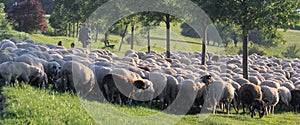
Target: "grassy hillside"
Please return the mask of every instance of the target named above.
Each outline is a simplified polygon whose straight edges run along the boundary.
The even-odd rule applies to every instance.
[[[179,25],[171,27],[171,51],[186,51],[193,52],[202,50],[201,39],[186,37],[180,34],[181,30],[180,26]],[[57,44],[58,41],[62,41],[64,47],[69,48],[71,43],[75,41],[76,47],[81,47],[81,43],[75,38],[60,36],[47,36],[40,34],[30,34],[22,32],[12,31],[8,31],[10,32],[6,32],[6,37],[16,37],[24,40],[29,38],[34,40],[38,42]],[[284,57],[281,53],[286,51],[287,47],[293,45],[298,45],[300,41],[299,42],[300,36],[300,31],[294,30],[289,30],[285,32],[281,29],[277,31],[282,33],[284,39],[288,42],[285,44],[279,44],[278,46],[269,48],[253,44],[253,45],[249,44],[249,47],[255,46],[264,51],[267,56],[271,56]],[[165,27],[162,26],[154,28],[150,31],[151,45],[151,49],[156,51],[165,52],[166,44],[165,35],[166,37]],[[234,43],[230,43],[228,47],[207,46],[207,51],[216,53],[221,54],[235,54],[240,51],[242,47],[242,42],[238,42],[238,47],[234,47]],[[121,38],[120,36],[111,34],[109,37],[111,44],[115,44],[115,49],[111,50],[118,55],[122,56],[124,52],[130,48],[130,44],[128,44],[126,40],[130,37],[130,33],[127,33],[120,51],[118,51],[120,44]],[[135,30],[135,35],[137,39],[138,43],[134,43],[134,49],[138,51],[147,51],[147,35],[140,30],[142,29]],[[97,42],[95,42],[95,33],[92,32],[92,44],[87,48],[92,49],[101,49],[104,45],[103,40],[104,36],[100,34]]]
[[[58,125],[63,124],[109,124],[113,125],[118,124],[148,124],[146,125],[170,124],[175,123],[179,125],[206,124],[272,124],[300,124],[299,118],[300,114],[296,114],[289,112],[281,114],[270,115],[260,119],[251,119],[249,115],[238,115],[234,114],[228,115],[223,114],[211,115],[204,120],[200,120],[205,116],[200,114],[196,115],[189,115],[185,116],[179,115],[166,114],[159,111],[143,107],[134,107],[113,105],[93,102],[84,101],[74,95],[67,93],[62,94],[46,89],[39,89],[28,86],[22,87],[3,87],[2,93],[6,98],[7,107],[2,112],[0,116],[0,124],[54,124]],[[94,117],[89,115],[94,113]],[[90,109],[92,110],[85,110]]]

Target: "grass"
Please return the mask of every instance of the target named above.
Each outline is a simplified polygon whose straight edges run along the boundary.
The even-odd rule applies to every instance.
[[[195,124],[229,124],[227,125],[236,124],[288,124],[292,125],[300,124],[299,118],[300,114],[296,114],[289,112],[267,116],[260,119],[256,118],[252,119],[249,115],[239,115],[233,114],[229,115],[223,114],[209,115],[205,120],[200,120],[206,116],[202,114],[192,115],[175,115],[163,113],[157,110],[136,106],[122,106],[86,101],[70,93],[58,93],[54,91],[46,89],[39,89],[26,85],[22,87],[3,87],[2,93],[6,98],[6,104],[8,105],[0,116],[0,124],[55,124],[59,125],[64,124],[107,124],[111,125],[118,124],[145,124],[149,125],[164,124],[190,125]]]

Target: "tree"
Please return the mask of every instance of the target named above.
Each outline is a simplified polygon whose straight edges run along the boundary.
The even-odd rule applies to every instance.
[[[30,32],[39,30],[42,31],[46,31],[47,29],[47,25],[45,19],[45,13],[42,8],[42,4],[36,0],[26,0],[22,2],[20,2],[12,7],[11,8],[8,12],[8,20],[12,22],[17,30],[23,31],[26,32]]]
[[[266,38],[271,39],[282,39],[277,33],[277,28],[291,24],[295,24],[299,19],[299,15],[296,11],[299,4],[299,0],[286,0],[282,1],[274,0],[225,0],[227,1],[221,0],[210,0],[215,4],[212,4],[211,8],[217,8],[219,9],[214,9],[216,12],[217,19],[223,22],[236,24],[240,28],[242,32],[243,52],[243,77],[248,79],[248,35],[249,31],[254,30],[258,30],[262,32]]]
[[[0,29],[5,30],[9,29],[8,28],[8,21],[6,19],[6,14],[4,12],[4,7],[5,9],[4,3],[0,3]]]
[[[150,31],[152,26],[159,26],[160,24],[160,22],[155,18],[158,16],[153,16],[154,13],[147,11],[149,12],[144,12],[140,14],[142,15],[138,17],[140,17],[139,20],[145,28],[147,33],[147,47],[148,51],[146,52],[150,53],[151,49],[150,44]]]

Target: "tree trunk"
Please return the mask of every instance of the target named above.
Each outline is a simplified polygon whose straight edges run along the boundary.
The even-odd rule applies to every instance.
[[[73,35],[72,33],[74,39],[75,37],[76,27],[76,23],[74,21],[73,26]]]
[[[98,36],[99,32],[98,28],[99,30],[98,25],[97,23],[96,25],[96,32],[95,41],[93,42],[97,42],[98,40]]]
[[[79,27],[79,21],[77,21],[76,26],[76,34],[75,38],[78,37]]]
[[[147,36],[148,40],[148,52],[149,54],[151,50],[150,43],[150,28],[149,27],[147,32],[148,32]]]
[[[167,14],[166,17],[166,23],[165,21],[166,25],[166,52],[167,58],[170,58],[170,53],[171,55],[170,50],[170,14]]]
[[[71,37],[71,23],[68,23],[68,28],[69,32],[68,30],[68,36]]]
[[[133,50],[134,38],[134,25],[131,25],[131,50]]]
[[[125,28],[121,37],[122,37],[121,42],[119,48],[119,50],[120,52],[124,39],[128,26],[128,23]]]
[[[243,43],[243,63],[242,61],[243,67],[243,77],[246,79],[248,79],[248,32],[244,30],[243,31],[242,37]]]
[[[108,31],[104,34],[105,36],[104,40],[106,40],[104,41],[108,40],[108,33],[109,35]]]
[[[204,35],[202,39],[202,57],[201,60],[202,58],[201,63],[202,65],[206,65],[206,48],[207,34],[208,26],[205,27]]]
[[[65,25],[65,30],[64,28],[65,33],[64,31],[65,34],[63,35],[68,36],[68,25]]]

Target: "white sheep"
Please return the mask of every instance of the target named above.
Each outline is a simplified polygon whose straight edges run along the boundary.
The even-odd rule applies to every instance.
[[[274,109],[277,104],[279,101],[279,95],[278,90],[277,88],[273,88],[268,86],[261,86],[261,90],[263,94],[263,99],[266,99],[268,101],[267,106],[268,110],[267,108],[267,114],[271,114],[270,113],[274,114]]]

